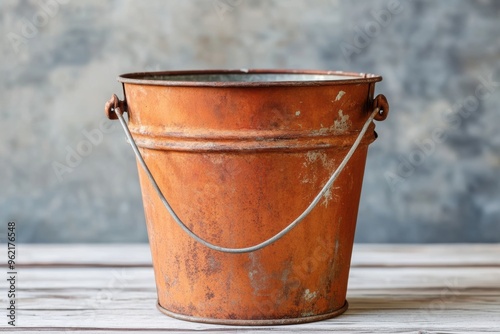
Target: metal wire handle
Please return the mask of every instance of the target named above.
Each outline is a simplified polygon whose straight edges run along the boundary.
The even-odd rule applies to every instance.
[[[376,107],[365,123],[352,146],[345,157],[318,194],[304,211],[293,221],[281,231],[268,239],[254,246],[239,248],[229,248],[215,245],[202,238],[189,229],[180,219],[164,196],[146,164],[137,146],[123,117],[122,112],[120,107],[111,108],[117,116],[124,130],[126,136],[137,158],[165,207],[179,227],[183,229],[188,235],[198,242],[213,250],[228,253],[247,253],[259,250],[273,243],[281,238],[299,224],[314,208],[332,185],[353,155],[360,143],[369,126],[375,117],[382,115],[380,107]],[[382,110],[385,114],[385,110]]]

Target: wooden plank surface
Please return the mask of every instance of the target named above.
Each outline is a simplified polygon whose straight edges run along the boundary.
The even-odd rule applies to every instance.
[[[451,245],[443,244],[417,245],[393,244],[388,245],[370,244],[355,244],[352,259],[352,266],[439,266],[500,266],[500,246],[496,244],[455,244]],[[26,244],[19,250],[21,265],[26,266],[100,266],[108,267],[113,266],[145,267],[151,266],[151,258],[149,248],[146,244],[110,244],[104,245],[100,244],[84,245],[74,244],[70,245],[60,244]]]
[[[500,332],[500,245],[355,245],[348,292],[349,310],[340,317],[315,323],[291,326],[257,327],[238,327],[192,323],[172,319],[157,311],[155,286],[148,245],[130,245],[18,245],[19,260],[22,264],[18,271],[18,328],[7,327],[6,319],[0,321],[0,331],[30,333],[41,331],[56,333],[176,332],[203,331],[203,333],[237,332],[305,333],[309,332],[368,333],[376,332],[391,333],[449,333]],[[2,309],[6,301],[6,281],[2,279],[0,286]]]

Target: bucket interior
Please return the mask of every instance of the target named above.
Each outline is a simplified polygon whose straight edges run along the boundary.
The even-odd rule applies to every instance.
[[[158,72],[128,73],[120,76],[119,81],[126,83],[175,86],[178,85],[223,86],[260,85],[288,85],[289,83],[294,85],[323,84],[352,83],[368,83],[380,81],[382,77],[372,74],[335,71],[308,71],[266,70],[244,70],[226,70],[192,71]]]
[[[144,79],[149,80],[181,81],[202,82],[262,82],[275,82],[298,81],[331,81],[351,79],[356,79],[360,77],[352,76],[328,75],[304,74],[275,74],[271,73],[255,74],[236,73],[222,74],[202,74],[180,75],[155,75],[145,76]]]

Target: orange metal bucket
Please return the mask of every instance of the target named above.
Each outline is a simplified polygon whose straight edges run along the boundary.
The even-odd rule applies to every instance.
[[[285,324],[315,321],[339,315],[347,309],[346,293],[357,214],[368,145],[376,139],[372,119],[384,120],[389,110],[384,95],[373,97],[375,83],[383,79],[376,75],[325,71],[197,71],[124,74],[118,78],[124,85],[125,101],[120,101],[114,96],[105,106],[109,118],[120,119],[138,155],[139,173],[158,296],[158,308],[167,315],[186,320],[214,323],[246,325]],[[122,115],[125,110],[128,114],[128,129]]]

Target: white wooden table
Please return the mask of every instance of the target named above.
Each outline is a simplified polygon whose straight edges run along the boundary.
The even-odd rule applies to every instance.
[[[236,327],[185,322],[167,317],[156,309],[156,293],[148,246],[142,244],[122,245],[17,245],[18,267],[16,328],[8,326],[5,311],[7,300],[5,278],[1,279],[1,304],[0,331],[30,333],[41,331],[52,333],[74,332],[87,333],[181,332],[200,331],[204,333],[241,332],[305,333],[309,332],[368,333],[376,332],[443,333],[500,332],[500,245],[355,245],[348,291],[349,310],[344,314],[334,319],[309,324],[268,327]]]

